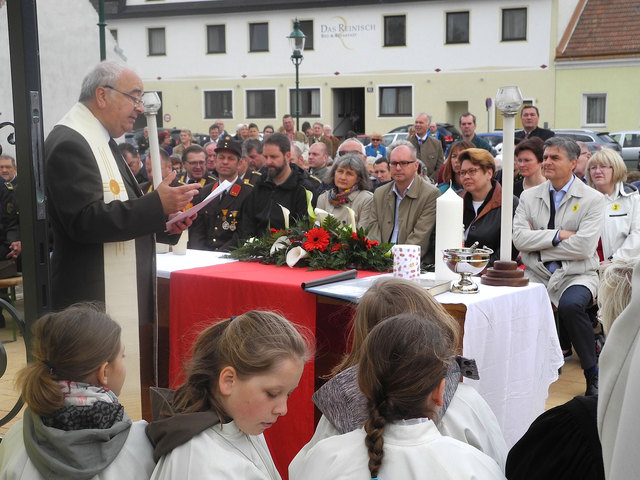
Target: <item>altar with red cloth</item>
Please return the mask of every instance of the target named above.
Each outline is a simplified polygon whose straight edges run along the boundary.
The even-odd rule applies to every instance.
[[[301,290],[301,283],[332,275],[338,272],[326,270],[310,271],[300,268],[279,267],[251,262],[235,262],[226,264],[171,272],[170,281],[170,291],[169,382],[173,389],[183,380],[183,368],[190,355],[190,350],[200,331],[216,321],[251,310],[268,310],[277,311],[291,321],[309,329],[312,336],[317,334],[316,316],[317,312],[316,296]],[[276,424],[264,433],[276,465],[283,478],[287,478],[287,467],[295,455],[314,434],[314,407],[311,399],[315,383],[315,363],[313,359],[306,364],[298,387],[291,396],[288,403],[288,414],[278,420]],[[375,275],[376,272],[358,271],[358,278]]]

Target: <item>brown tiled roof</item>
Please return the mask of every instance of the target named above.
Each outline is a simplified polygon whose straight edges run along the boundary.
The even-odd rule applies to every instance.
[[[568,60],[608,58],[619,58],[640,56],[640,0],[587,0],[584,9],[581,13],[583,2],[579,2],[576,11],[576,16],[567,28],[570,37],[559,45],[556,60]]]

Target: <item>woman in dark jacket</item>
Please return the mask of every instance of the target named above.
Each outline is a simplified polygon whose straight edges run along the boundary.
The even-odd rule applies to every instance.
[[[484,149],[470,148],[460,153],[459,158],[461,163],[460,174],[462,185],[465,191],[462,195],[464,202],[463,220],[465,231],[465,245],[470,246],[477,241],[482,246],[486,246],[494,251],[490,258],[489,266],[493,265],[494,261],[500,258],[501,213],[502,193],[500,184],[493,179],[495,171],[495,162],[491,154]],[[512,246],[512,260],[517,257],[518,251]],[[518,203],[518,198],[514,196],[514,213]]]

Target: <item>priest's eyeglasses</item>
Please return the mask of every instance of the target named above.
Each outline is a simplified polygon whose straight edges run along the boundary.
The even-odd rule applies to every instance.
[[[103,87],[117,92],[125,96],[130,99],[133,103],[134,107],[136,108],[140,106],[143,106],[143,102],[142,98],[138,98],[125,92],[119,90],[109,85],[104,85]]]

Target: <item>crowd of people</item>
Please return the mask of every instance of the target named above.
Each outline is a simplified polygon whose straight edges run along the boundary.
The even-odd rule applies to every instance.
[[[352,216],[377,241],[420,245],[424,264],[433,263],[436,199],[449,188],[463,197],[464,242],[489,245],[499,257],[501,180],[490,146],[475,134],[475,116],[467,111],[458,119],[463,139],[448,146],[426,112],[418,115],[408,138],[385,147],[376,133],[368,150],[358,139],[336,140],[328,126],[316,121],[308,135],[295,130],[292,116],[284,115],[281,127],[239,126],[234,136],[215,121],[203,146],[194,142],[188,129],[181,132],[179,145],[172,146],[166,132],[159,132],[161,171],[156,173],[145,158],[148,136],[137,149],[115,143],[142,112],[143,82],[132,69],[114,62],[102,62],[85,77],[78,101],[52,131],[45,143],[48,211],[53,235],[51,288],[54,312],[34,324],[34,360],[19,375],[18,384],[28,409],[0,444],[0,478],[199,478],[203,476],[255,479],[280,479],[262,433],[287,412],[287,398],[298,385],[314,339],[286,319],[272,312],[252,311],[216,323],[199,334],[183,385],[164,394],[153,423],[131,422],[117,398],[125,384],[125,325],[141,326],[154,322],[155,240],[173,243],[188,229],[192,248],[227,251],[240,241],[285,226],[285,209],[294,220],[304,220],[316,205],[348,223]],[[538,127],[538,108],[529,105],[520,112],[524,129],[517,133],[512,257],[521,263],[527,277],[545,285],[558,312],[559,340],[566,357],[577,353],[586,380],[585,397],[539,418],[515,448],[508,450],[494,414],[474,389],[458,381],[461,373],[456,353],[461,333],[456,323],[425,290],[400,279],[378,280],[355,308],[351,349],[312,400],[323,414],[314,436],[289,466],[290,478],[418,478],[573,478],[586,461],[575,462],[569,448],[586,444],[579,435],[590,431],[586,458],[593,461],[592,477],[631,478],[638,468],[632,450],[638,436],[632,403],[637,387],[633,372],[637,325],[629,308],[631,285],[640,289],[640,273],[632,274],[640,236],[640,197],[636,186],[627,183],[624,162],[613,150],[596,151]],[[604,399],[595,414],[599,388],[598,346],[594,333],[596,301],[615,347],[603,346]],[[229,185],[221,196],[165,231],[167,219],[201,201],[226,179]],[[557,419],[577,414],[587,427],[574,429]],[[556,453],[563,468],[546,471],[548,452]],[[86,301],[103,303],[110,315],[94,305]],[[0,157],[0,174],[10,183]]]

